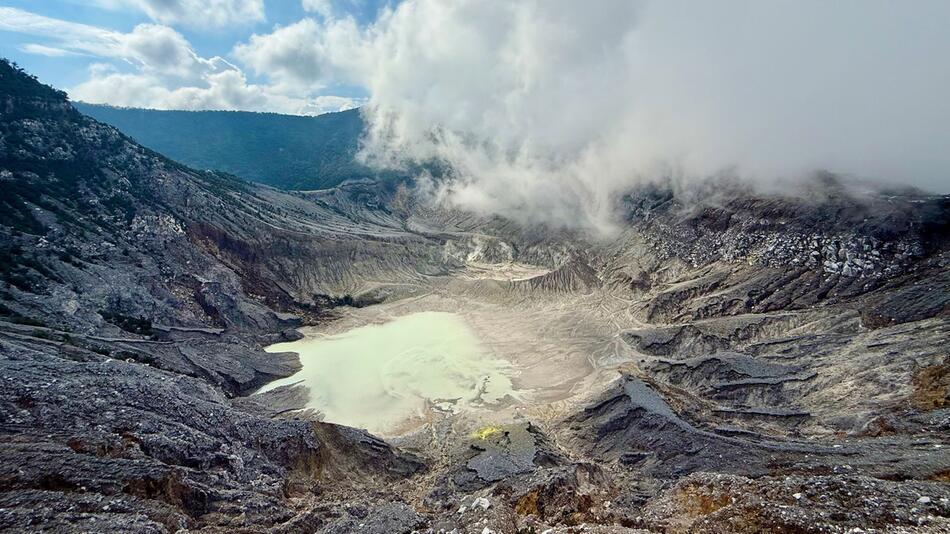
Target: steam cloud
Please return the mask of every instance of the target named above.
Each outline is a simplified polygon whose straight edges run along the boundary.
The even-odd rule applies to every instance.
[[[608,0],[584,3],[571,0],[527,0],[488,2],[481,0],[408,0],[381,14],[376,22],[329,47],[347,59],[329,63],[369,90],[371,97],[365,111],[369,121],[363,156],[384,166],[437,158],[451,165],[455,178],[439,186],[438,195],[462,207],[528,221],[610,230],[616,196],[638,183],[671,178],[681,186],[726,173],[767,189],[803,178],[819,169],[950,193],[950,91],[950,2],[921,0],[910,3],[874,0],[828,2],[803,0],[701,2]],[[327,31],[354,26],[343,21],[327,20]]]

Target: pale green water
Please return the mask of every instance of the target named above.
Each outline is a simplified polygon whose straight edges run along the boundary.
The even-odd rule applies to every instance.
[[[333,336],[313,337],[266,347],[268,352],[297,352],[304,368],[293,376],[270,383],[261,392],[302,381],[310,390],[310,407],[323,412],[326,421],[364,428],[374,432],[385,433],[395,430],[414,418],[424,418],[431,408],[455,411],[497,403],[509,395],[514,396],[508,362],[494,358],[480,344],[473,331],[456,314],[437,312],[421,312],[400,317],[383,324],[360,327]]]

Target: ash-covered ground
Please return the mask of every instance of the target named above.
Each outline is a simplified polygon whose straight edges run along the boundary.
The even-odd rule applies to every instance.
[[[854,193],[832,177],[815,180],[806,196],[770,196],[724,187],[701,203],[661,189],[635,191],[623,202],[624,230],[607,240],[432,207],[414,197],[411,183],[354,182],[322,192],[283,192],[179,165],[75,111],[62,95],[4,63],[0,67],[0,381],[0,529],[13,532],[938,532],[950,530],[950,268],[950,199],[909,192]],[[333,331],[413,311],[448,311],[462,315],[484,342],[517,367],[518,387],[533,395],[504,409],[438,417],[389,441],[297,411],[306,393],[290,387],[250,396],[261,385],[299,369],[294,354],[265,354],[263,346],[297,337],[306,325]]]

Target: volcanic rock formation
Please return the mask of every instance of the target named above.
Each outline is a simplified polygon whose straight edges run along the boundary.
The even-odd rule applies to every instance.
[[[950,529],[950,199],[913,192],[854,192],[831,176],[818,177],[805,197],[766,195],[726,187],[698,202],[659,188],[635,191],[623,200],[624,229],[612,239],[591,239],[565,230],[534,228],[427,204],[414,196],[411,181],[357,181],[319,192],[283,192],[217,172],[192,170],[138,145],[123,134],[76,111],[62,94],[2,61],[0,78],[0,529],[13,532],[440,532],[845,532],[851,529],[922,532]],[[322,422],[298,410],[302,393],[293,387],[250,396],[260,385],[300,368],[294,354],[267,354],[264,345],[297,337],[299,325],[330,324],[351,313],[388,307],[455,307],[498,335],[522,335],[537,348],[521,364],[525,380],[558,382],[559,397],[485,428],[464,415],[442,417],[388,442],[356,429]],[[493,329],[505,310],[524,322]]]

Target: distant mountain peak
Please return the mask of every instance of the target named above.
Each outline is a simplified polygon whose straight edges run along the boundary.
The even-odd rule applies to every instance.
[[[310,190],[332,187],[345,181],[377,176],[377,172],[359,163],[355,159],[364,125],[360,112],[356,109],[316,116],[301,116],[241,111],[192,111],[127,108],[79,102],[75,106],[82,112],[115,127],[144,145],[171,158],[196,168],[221,170],[249,180],[283,189]]]

